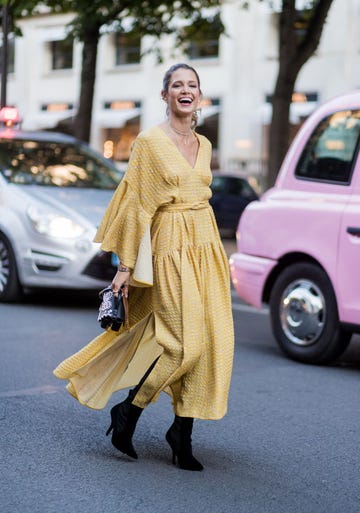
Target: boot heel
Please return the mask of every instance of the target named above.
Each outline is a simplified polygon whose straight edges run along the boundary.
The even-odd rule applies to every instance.
[[[143,409],[133,405],[125,399],[125,401],[114,406],[110,411],[111,419],[111,423],[106,433],[106,437],[112,432],[111,442],[117,449],[132,458],[137,459],[138,457],[132,443],[132,439],[137,421]]]
[[[193,418],[175,416],[174,422],[167,432],[165,437],[172,451],[172,463],[174,464],[178,463],[180,469],[193,471],[202,471],[204,467],[192,454],[191,435],[193,424]]]
[[[113,424],[112,421],[107,431],[106,432],[106,436],[108,436],[112,431],[114,427],[113,428]]]
[[[107,436],[115,429],[116,423],[116,414],[117,408],[116,406],[112,408],[110,412],[111,418],[111,423],[106,433],[106,437]]]

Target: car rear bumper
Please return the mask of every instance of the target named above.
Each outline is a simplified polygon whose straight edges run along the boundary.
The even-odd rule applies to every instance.
[[[262,298],[264,288],[267,278],[277,262],[275,260],[239,253],[233,253],[230,258],[230,269],[232,282],[235,289],[240,298],[246,302],[258,308],[262,308]]]

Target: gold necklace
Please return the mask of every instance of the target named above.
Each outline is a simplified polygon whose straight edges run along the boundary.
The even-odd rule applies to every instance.
[[[181,131],[172,126],[170,122],[168,124],[171,130],[177,135],[179,135],[183,137],[182,141],[186,146],[188,143],[188,138],[192,136],[193,132],[191,128],[186,132]]]

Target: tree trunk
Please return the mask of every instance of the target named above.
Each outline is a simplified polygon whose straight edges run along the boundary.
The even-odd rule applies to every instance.
[[[290,140],[290,107],[295,83],[291,80],[285,78],[279,74],[272,100],[272,117],[270,126],[269,141],[269,157],[268,168],[267,185],[271,186],[274,184],[289,145]]]
[[[79,103],[78,110],[74,122],[74,135],[79,139],[86,142],[90,141],[92,114],[95,81],[96,73],[97,51],[100,34],[98,28],[92,28],[85,32],[83,41],[82,60],[81,79]]]
[[[283,8],[279,20],[279,70],[272,102],[272,118],[270,126],[269,143],[269,154],[267,186],[273,186],[290,143],[290,107],[297,77],[302,67],[313,54],[319,44],[322,32],[328,12],[333,0],[318,0],[317,4],[312,9],[312,16],[310,20],[304,37],[299,39],[296,30],[296,15],[295,0],[283,0]]]

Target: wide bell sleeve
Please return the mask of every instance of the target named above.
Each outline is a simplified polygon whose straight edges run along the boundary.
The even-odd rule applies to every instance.
[[[116,190],[108,206],[93,241],[101,243],[101,249],[117,254],[121,262],[126,266],[132,269],[131,284],[135,286],[153,286],[151,240],[151,222],[156,211],[161,205],[171,202],[177,194],[175,184],[165,176],[158,165],[153,146],[149,140],[140,134],[134,142],[127,170],[123,179]]]

